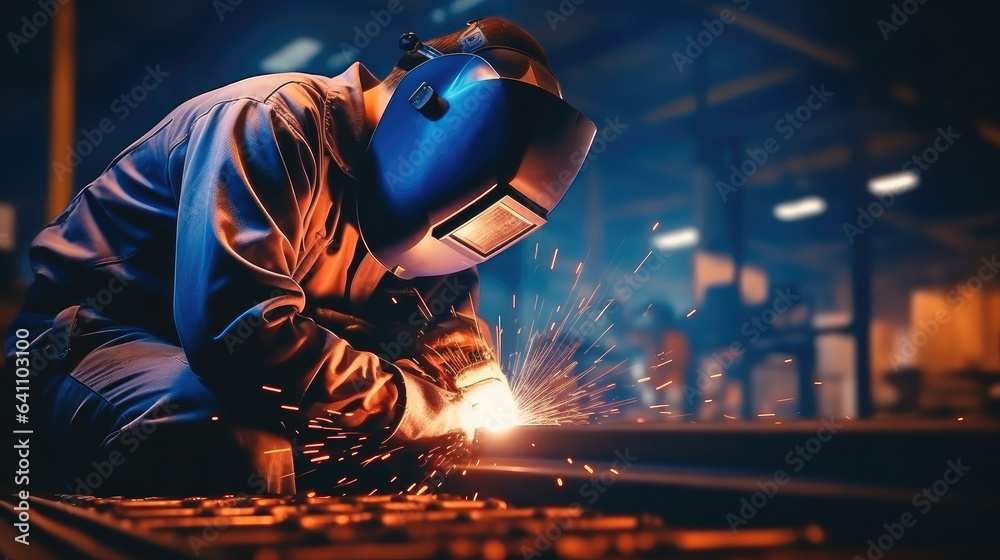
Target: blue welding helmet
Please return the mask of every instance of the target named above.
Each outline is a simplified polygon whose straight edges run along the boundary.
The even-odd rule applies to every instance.
[[[546,67],[517,49],[483,46],[482,37],[470,37],[481,44],[472,52],[443,54],[423,44],[411,33],[401,37],[400,46],[427,59],[406,73],[391,97],[368,145],[357,203],[359,226],[366,247],[379,263],[395,275],[404,279],[453,273],[477,265],[506,249],[545,223],[550,212],[563,197],[585,161],[596,132],[596,125],[563,100],[557,80]],[[464,51],[470,38],[459,39]]]

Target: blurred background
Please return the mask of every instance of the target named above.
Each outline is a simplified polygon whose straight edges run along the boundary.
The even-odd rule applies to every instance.
[[[771,423],[797,417],[934,416],[958,420],[997,413],[1000,393],[1000,113],[997,65],[1000,6],[991,2],[726,0],[653,2],[613,0],[369,0],[352,2],[220,0],[178,0],[168,3],[80,0],[15,0],[0,7],[6,43],[0,49],[5,134],[0,139],[0,325],[6,330],[32,277],[26,254],[32,237],[118,154],[177,105],[194,95],[252,75],[291,70],[334,76],[358,60],[383,77],[398,57],[397,37],[408,30],[427,38],[461,27],[474,16],[502,15],[529,29],[547,49],[568,100],[598,124],[599,133],[587,165],[546,228],[483,266],[482,315],[491,322],[514,363],[529,336],[583,303],[593,311],[575,359],[598,375],[609,369],[610,396],[623,402],[601,421],[754,421]]]

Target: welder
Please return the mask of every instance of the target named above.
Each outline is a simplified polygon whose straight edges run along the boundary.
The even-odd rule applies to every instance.
[[[34,239],[29,255],[36,276],[11,333],[26,328],[32,340],[34,429],[60,487],[68,492],[129,495],[288,489],[289,473],[254,471],[262,455],[283,451],[310,424],[320,422],[334,433],[360,433],[387,446],[428,447],[443,436],[511,419],[511,401],[485,324],[477,317],[478,265],[542,226],[578,173],[595,133],[594,124],[565,102],[544,50],[528,32],[499,17],[471,21],[461,30],[423,42],[411,32],[398,40],[404,53],[383,82],[357,62],[336,78],[290,73],[253,77],[187,100],[126,149]]]

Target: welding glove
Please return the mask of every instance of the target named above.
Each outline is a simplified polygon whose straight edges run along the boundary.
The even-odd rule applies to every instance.
[[[455,383],[472,415],[469,421],[477,428],[486,428],[492,430],[504,429],[517,423],[518,413],[508,382],[496,360],[485,360],[462,369],[455,377]]]
[[[451,391],[458,391],[453,378],[458,372],[474,364],[493,357],[491,343],[479,333],[485,328],[477,318],[463,316],[453,317],[417,327],[396,323],[377,326],[360,318],[328,309],[316,308],[313,314],[316,321],[348,342],[354,349],[378,353],[382,343],[408,339],[413,341],[413,345],[402,357],[416,359],[421,369],[420,376],[429,378],[441,387]],[[405,332],[406,337],[400,337]]]
[[[419,349],[420,361],[429,374],[438,379],[442,386],[454,391],[461,389],[455,379],[460,373],[480,363],[496,361],[490,343],[481,336],[476,324],[469,324],[477,319],[454,318],[437,324],[420,340]]]
[[[450,391],[428,381],[420,374],[420,368],[412,360],[400,360],[395,363],[402,373],[403,389],[403,413],[395,431],[387,443],[397,442],[401,444],[422,443],[433,443],[456,433],[463,434],[467,441],[472,439],[476,429],[484,428],[496,430],[516,424],[517,412],[508,384],[497,362],[493,360],[483,360],[458,372],[454,380],[458,387],[458,391]]]
[[[440,443],[453,434],[460,434],[468,441],[472,439],[476,428],[472,404],[465,397],[462,393],[445,389],[428,380],[422,373],[421,369],[411,360],[400,360],[394,363],[401,371],[402,389],[399,403],[402,407],[402,416],[392,434],[386,442],[387,445],[398,444],[409,446],[415,444],[425,447]]]

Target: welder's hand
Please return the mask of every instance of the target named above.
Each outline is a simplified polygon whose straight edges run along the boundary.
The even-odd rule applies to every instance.
[[[495,361],[486,361],[462,371],[454,380],[463,386],[456,391],[445,389],[427,380],[413,361],[403,360],[395,363],[401,372],[404,390],[404,408],[402,417],[390,440],[396,443],[430,445],[435,444],[456,433],[461,434],[468,440],[473,439],[476,429],[485,428],[494,430],[504,428],[516,423],[517,413],[507,382]]]
[[[420,349],[420,360],[427,372],[439,380],[441,386],[453,391],[460,389],[455,379],[460,373],[479,364],[495,361],[491,348],[482,338],[473,326],[456,321],[452,324],[440,325],[423,340]]]
[[[475,431],[474,412],[472,404],[461,393],[447,390],[428,380],[422,375],[400,368],[403,388],[403,403],[402,417],[386,443],[393,445],[397,444],[427,448],[443,443],[448,438],[458,434],[464,437],[467,441],[472,439]]]
[[[494,430],[504,429],[516,424],[518,420],[518,412],[507,380],[496,361],[487,360],[466,368],[456,375],[455,382],[471,415],[468,420],[474,429],[483,428]]]

